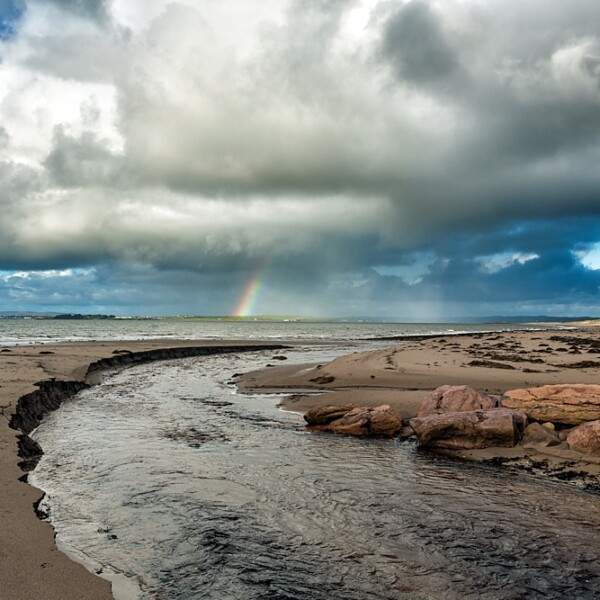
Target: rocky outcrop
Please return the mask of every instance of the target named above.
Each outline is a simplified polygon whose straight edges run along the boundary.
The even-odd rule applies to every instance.
[[[548,421],[565,425],[578,425],[583,423],[600,419],[600,385],[578,384],[557,384],[525,389],[517,389],[506,392],[501,401],[503,407],[522,411],[531,419],[538,421]]]
[[[323,425],[307,425],[311,431],[321,431],[361,437],[395,437],[402,427],[402,418],[388,404],[373,408],[369,407],[355,407],[348,411],[342,416]],[[340,407],[325,407],[333,410]]]
[[[488,396],[466,385],[456,386],[444,385],[433,391],[421,404],[416,417],[421,417],[432,414],[438,414],[452,412],[460,412],[491,409],[496,407],[496,401],[492,399]]]
[[[304,419],[309,426],[319,426],[326,425],[342,417],[356,407],[353,403],[348,405],[340,406],[331,406],[319,407],[312,409],[305,413]]]
[[[462,449],[474,449],[490,447],[514,447],[522,437],[527,421],[525,414],[519,411],[504,409],[493,409],[435,414],[410,419],[410,424],[416,434],[418,445],[427,447],[453,450]]]
[[[586,454],[600,455],[600,420],[596,420],[579,426],[569,432],[566,439],[570,449]]]
[[[531,423],[525,428],[522,444],[524,446],[534,445],[535,446],[554,446],[560,444],[560,441],[556,433],[538,423]]]

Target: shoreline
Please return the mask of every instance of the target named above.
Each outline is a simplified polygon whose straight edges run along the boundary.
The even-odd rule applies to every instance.
[[[138,341],[85,342],[1,347],[0,352],[0,417],[0,463],[0,482],[3,492],[1,500],[0,527],[3,533],[0,549],[0,580],[4,589],[9,591],[11,600],[31,600],[35,598],[58,600],[73,598],[80,600],[108,600],[113,598],[110,573],[107,578],[91,573],[85,566],[56,547],[54,527],[38,517],[35,510],[44,496],[44,492],[26,483],[27,472],[33,469],[43,451],[28,435],[37,425],[46,413],[59,407],[63,400],[83,389],[97,383],[102,372],[155,361],[223,353],[281,349],[289,346],[270,342],[248,341],[147,340]]]
[[[330,405],[341,406],[351,404],[372,407],[387,403],[400,414],[406,425],[400,435],[407,437],[413,432],[406,422],[415,416],[423,399],[440,385],[469,385],[497,399],[508,390],[552,384],[597,383],[600,375],[600,330],[596,327],[581,327],[576,329],[534,330],[429,336],[386,349],[362,352],[343,356],[324,365],[285,365],[244,374],[235,380],[241,392],[288,393],[279,406],[283,409],[303,414],[309,410]],[[569,449],[564,441],[557,446],[521,445],[510,448],[487,448],[479,450],[424,451],[457,459],[493,465],[567,482],[592,492],[600,492],[600,457],[582,454]]]

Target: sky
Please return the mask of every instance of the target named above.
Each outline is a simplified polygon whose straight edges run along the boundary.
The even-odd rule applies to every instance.
[[[126,315],[239,315],[372,316],[417,320],[442,320],[463,316],[508,315],[600,315],[600,2],[592,0],[237,0],[0,0],[0,310],[64,311]]]

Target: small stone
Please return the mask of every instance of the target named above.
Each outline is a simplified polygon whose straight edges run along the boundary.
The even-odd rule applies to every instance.
[[[552,446],[558,445],[560,441],[554,432],[549,430],[538,423],[532,423],[525,428],[522,445]]]
[[[551,422],[546,422],[542,423],[542,427],[543,427],[550,431],[555,431],[555,425]]]

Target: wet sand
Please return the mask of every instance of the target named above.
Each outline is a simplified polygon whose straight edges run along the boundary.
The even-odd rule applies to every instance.
[[[468,385],[499,398],[507,390],[559,383],[579,383],[598,384],[600,377],[600,329],[595,326],[575,330],[516,332],[441,336],[399,343],[386,349],[343,356],[325,365],[311,365],[274,367],[243,375],[237,382],[242,391],[293,392],[280,404],[283,409],[303,413],[314,407],[350,404],[369,406],[389,404],[406,420],[416,416],[421,401],[434,389],[442,385]],[[600,458],[571,451],[564,442],[559,446],[545,448],[534,446],[449,452],[444,454],[467,460],[484,461],[574,482],[589,489],[600,489]]]
[[[228,346],[256,346],[262,344],[253,342],[176,341],[160,340],[139,342],[110,342],[0,347],[0,490],[0,529],[1,533],[0,552],[0,598],[8,600],[102,600],[112,598],[110,582],[91,573],[57,549],[54,543],[54,530],[49,524],[38,519],[33,507],[42,497],[41,491],[19,480],[25,475],[19,467],[17,436],[22,432],[9,428],[9,422],[15,411],[19,398],[38,389],[34,383],[54,378],[58,381],[84,382],[90,364],[103,359],[143,352],[165,349]]]

